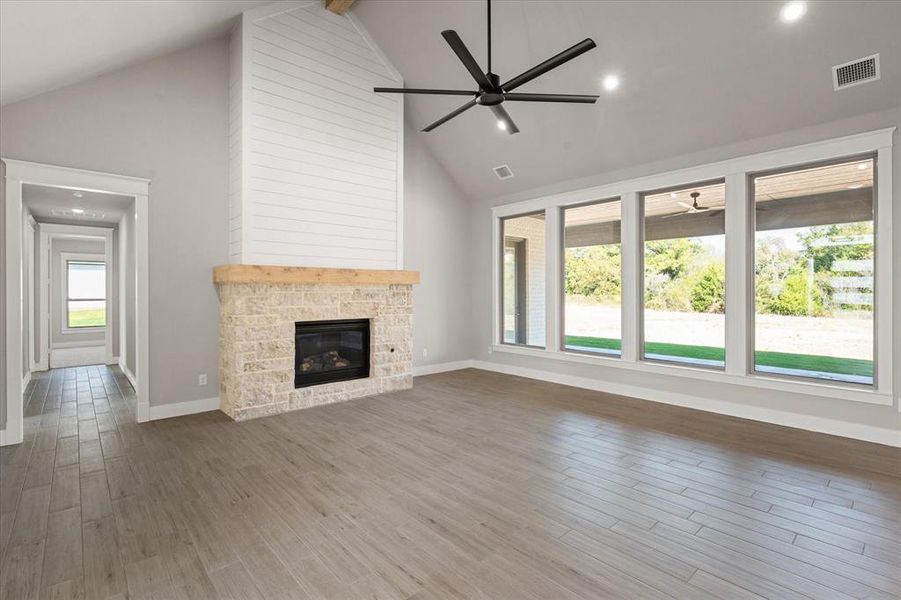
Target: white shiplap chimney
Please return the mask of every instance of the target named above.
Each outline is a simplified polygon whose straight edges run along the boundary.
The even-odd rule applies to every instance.
[[[231,263],[384,269],[402,269],[403,185],[403,96],[373,93],[373,86],[402,86],[402,79],[351,14],[337,15],[325,9],[321,0],[310,2],[283,2],[245,12],[230,39],[230,172],[229,176],[230,258]]]

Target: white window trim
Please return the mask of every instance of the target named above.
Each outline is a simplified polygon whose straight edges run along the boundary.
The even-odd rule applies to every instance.
[[[106,260],[106,254],[97,254],[60,252],[60,266],[61,280],[60,285],[61,319],[61,333],[65,335],[91,333],[104,333],[111,327],[110,318],[111,314],[109,310],[110,304],[110,291],[112,286],[110,275],[110,265]],[[73,328],[68,326],[68,269],[67,265],[69,261],[82,261],[103,263],[106,269],[105,280],[106,325],[101,327],[79,327]]]
[[[881,331],[893,332],[892,195],[892,127],[698,166],[521,201],[492,208],[492,290],[492,351],[734,384],[889,406],[893,404],[894,361],[891,335],[877,335]],[[876,307],[874,316],[876,381],[873,387],[814,380],[791,379],[749,372],[751,323],[754,308],[750,300],[751,249],[754,232],[750,230],[751,206],[748,197],[748,177],[754,173],[840,159],[868,153],[876,154],[877,178],[875,183],[876,237]],[[557,214],[557,219],[547,218],[547,267],[545,292],[548,308],[546,339],[555,341],[561,318],[560,274],[560,251],[562,240],[559,215],[561,208],[616,196],[622,199],[622,353],[620,357],[590,356],[560,350],[559,345],[542,349],[502,344],[499,335],[501,318],[500,295],[501,258],[500,253],[501,219],[544,210],[547,215]],[[726,190],[727,289],[733,290],[726,312],[726,367],[724,371],[640,360],[641,281],[639,247],[641,224],[639,195],[645,191],[686,185],[725,178]]]

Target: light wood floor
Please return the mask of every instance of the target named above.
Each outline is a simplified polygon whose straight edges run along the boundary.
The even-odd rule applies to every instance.
[[[901,452],[889,448],[474,370],[417,378],[413,390],[236,424],[217,412],[138,425],[133,421],[133,392],[118,370],[92,367],[52,371],[28,386],[26,440],[22,445],[0,451],[0,520],[2,563],[0,598],[237,598],[395,598],[586,599],[609,598],[893,598],[901,594]]]

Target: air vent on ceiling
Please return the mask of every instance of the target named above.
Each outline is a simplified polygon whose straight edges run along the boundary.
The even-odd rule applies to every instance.
[[[508,179],[513,177],[512,170],[506,165],[499,165],[501,166],[494,167],[493,170],[497,177],[502,180]]]
[[[874,55],[852,61],[839,65],[833,67],[833,84],[836,91],[845,88],[880,79],[879,54]]]

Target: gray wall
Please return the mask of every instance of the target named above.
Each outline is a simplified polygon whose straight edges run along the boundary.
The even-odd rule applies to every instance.
[[[61,263],[61,253],[91,254],[104,255],[104,241],[65,239],[53,239],[50,245],[50,289],[48,301],[51,317],[51,347],[55,347],[59,344],[82,343],[86,346],[103,345],[105,341],[105,335],[104,331],[63,333],[64,316],[61,299],[64,287],[64,275]],[[107,276],[112,278],[114,294],[108,301],[108,310],[115,306],[116,300],[117,279],[112,268],[107,267]],[[117,329],[111,310],[108,314],[108,326]]]
[[[769,391],[763,393],[754,387],[720,384],[607,367],[543,360],[530,357],[496,352],[490,354],[492,289],[491,207],[532,198],[736,157],[861,132],[901,125],[901,109],[864,115],[854,118],[682,156],[669,160],[587,178],[560,183],[506,197],[485,199],[473,205],[472,245],[474,357],[478,360],[571,376],[590,378],[613,384],[621,384],[690,395],[695,398],[723,400],[755,407],[792,412],[805,416],[830,418],[840,421],[890,429],[899,427],[898,394],[901,390],[901,369],[896,365],[895,382],[896,398],[894,407],[873,405],[812,396]],[[901,256],[901,201],[901,135],[896,129],[894,137],[894,164],[878,167],[893,169],[894,191],[893,240],[895,257]],[[896,364],[901,357],[901,302],[895,300],[894,304],[894,353]],[[894,266],[894,287],[896,300],[901,292],[901,260],[896,259]]]
[[[26,207],[23,211],[23,225],[21,229],[23,251],[22,256],[22,283],[23,305],[26,309],[22,314],[22,337],[23,341],[22,348],[22,377],[26,376],[30,371],[29,347],[27,341],[34,333],[31,328],[28,309],[36,297],[34,289],[28,286],[28,274],[31,269],[36,269],[34,263],[39,259],[37,254],[29,256],[27,250],[30,232],[26,223],[31,215],[30,211]],[[31,241],[37,237],[36,227]],[[37,279],[37,273],[34,278]]]
[[[5,177],[6,171],[5,164],[0,161],[0,232],[3,232],[3,238],[0,242],[0,354],[6,356],[6,259],[5,219],[6,209],[6,192]],[[0,429],[4,429],[6,425],[7,384],[6,361],[0,359]]]
[[[471,318],[470,270],[470,203],[421,141],[421,134],[405,121],[404,178],[404,268],[421,271],[421,284],[414,286],[413,299],[414,310],[413,365],[417,367],[471,358],[470,322]],[[428,356],[423,356],[423,350],[428,350]]]
[[[228,59],[225,39],[220,39],[0,108],[0,152],[4,157],[148,178],[152,180],[150,191],[150,336],[151,406],[218,396],[218,304],[211,278],[211,267],[227,262],[227,196]],[[197,386],[198,373],[208,373],[209,386]]]
[[[137,306],[136,301],[136,264],[134,227],[135,217],[135,207],[133,203],[121,220],[118,228],[119,238],[119,259],[125,266],[124,285],[124,301],[126,308],[125,313],[120,318],[124,319],[125,327],[125,339],[121,341],[120,357],[124,356],[124,365],[133,375],[136,371],[136,352],[135,323]]]

